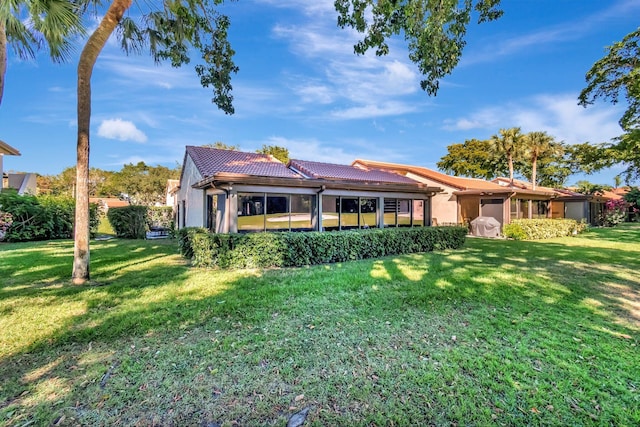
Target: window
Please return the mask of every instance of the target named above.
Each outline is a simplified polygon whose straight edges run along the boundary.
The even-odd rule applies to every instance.
[[[422,226],[426,226],[425,218],[427,213],[426,209],[427,205],[427,200],[423,199],[406,199],[384,198],[384,227],[401,227]]]
[[[519,200],[519,214],[518,218],[528,218],[529,216],[529,206],[530,200],[521,200],[523,199]]]
[[[351,229],[359,227],[359,202],[357,197],[353,198],[349,197],[340,197],[340,228],[343,230]]]
[[[266,211],[266,231],[288,231],[290,227],[289,196],[282,194],[267,194]]]
[[[265,195],[262,193],[238,193],[238,231],[264,231],[265,227]]]
[[[322,208],[323,212],[322,217],[322,226],[325,231],[356,229],[360,228],[365,229],[378,227],[377,215],[378,207],[378,198],[355,197],[323,196],[323,201]]]
[[[327,231],[338,230],[339,228],[339,197],[333,196],[322,196],[322,228]]]
[[[271,231],[287,231],[292,230],[309,231],[313,230],[312,221],[312,214],[315,207],[315,195],[304,195],[269,193],[238,193],[238,232]]]
[[[376,198],[360,198],[360,211],[359,224],[360,228],[377,228],[377,202],[378,202]]]
[[[397,223],[397,199],[384,198],[384,227],[388,227],[390,226],[395,227]]]
[[[206,228],[214,232],[216,231],[216,222],[217,200],[217,195],[207,195],[207,221]]]
[[[532,201],[532,218],[546,218],[549,209],[548,208],[549,202],[547,201],[543,201],[537,200],[539,201]]]
[[[411,200],[403,199],[398,199],[398,203],[397,226],[400,227],[411,227],[411,215],[412,211],[411,206]]]
[[[291,214],[290,219],[290,229],[293,231],[309,231],[313,230],[312,216],[315,208],[315,196],[311,195],[290,195],[290,210]]]
[[[510,198],[510,215],[511,219],[517,219],[518,217],[518,199],[516,199],[512,198],[511,200]]]

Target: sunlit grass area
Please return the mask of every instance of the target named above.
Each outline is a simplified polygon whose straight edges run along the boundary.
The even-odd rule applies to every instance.
[[[614,229],[596,229],[576,237],[533,242],[470,238],[463,249],[295,269],[224,271],[192,269],[178,254],[174,240],[133,241],[117,239],[92,243],[92,286],[74,287],[70,283],[73,242],[66,241],[0,245],[0,425],[284,425],[292,414],[309,409],[305,425],[601,425],[640,426],[640,348],[640,227],[628,224]]]

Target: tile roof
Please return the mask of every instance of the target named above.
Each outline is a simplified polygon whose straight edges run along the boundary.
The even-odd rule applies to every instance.
[[[359,181],[364,182],[374,182],[404,184],[418,184],[418,182],[399,174],[374,168],[364,167],[358,167],[350,165],[336,164],[291,159],[288,165],[308,177],[318,179]]]
[[[513,187],[520,189],[529,190],[533,190],[533,186],[530,182],[517,179],[513,179]],[[504,177],[499,177],[492,182],[496,182],[505,187],[509,186],[510,182],[510,178]],[[537,185],[536,187],[536,191],[552,192],[556,192],[556,189],[548,187]]]
[[[228,173],[244,175],[284,178],[300,178],[300,175],[291,170],[285,165],[274,158],[268,155],[253,153],[196,146],[186,146],[186,152],[192,159],[198,170],[205,178],[213,176],[219,173]]]
[[[408,172],[436,182],[442,184],[462,190],[489,190],[502,188],[499,184],[480,179],[459,177],[447,175],[427,168],[416,166],[383,162],[357,159],[352,164],[354,165],[358,164],[366,166],[401,172]]]

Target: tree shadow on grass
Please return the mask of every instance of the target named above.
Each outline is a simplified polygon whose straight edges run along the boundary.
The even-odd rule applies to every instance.
[[[611,323],[625,319],[630,324],[628,308],[611,293],[609,283],[613,281],[638,293],[638,277],[616,277],[615,265],[638,265],[637,256],[606,248],[533,242],[493,241],[473,239],[462,250],[403,256],[308,268],[259,271],[230,272],[189,269],[176,255],[174,247],[140,245],[135,242],[92,246],[94,280],[108,285],[95,287],[74,287],[65,283],[58,288],[13,290],[14,295],[35,301],[44,294],[51,297],[39,307],[45,311],[74,298],[83,305],[83,310],[71,314],[58,324],[56,329],[11,356],[0,359],[0,377],[9,379],[0,391],[0,411],[18,408],[28,416],[37,409],[63,401],[87,387],[93,387],[99,394],[129,347],[138,340],[160,336],[168,341],[169,349],[184,336],[202,327],[210,331],[195,339],[203,339],[219,330],[251,330],[255,341],[266,340],[262,333],[281,320],[296,323],[300,336],[290,336],[270,358],[289,361],[296,345],[313,353],[329,352],[338,340],[330,339],[316,349],[303,333],[324,327],[344,341],[352,340],[364,348],[351,357],[362,355],[369,338],[376,339],[371,329],[363,328],[362,335],[339,336],[339,329],[358,332],[359,322],[378,322],[381,328],[399,328],[391,338],[400,347],[413,345],[400,335],[404,317],[411,311],[421,311],[425,316],[410,317],[438,323],[444,337],[459,333],[460,325],[479,312],[493,319],[494,330],[483,330],[484,338],[497,340],[504,327],[519,328],[522,338],[531,342],[544,339],[544,332],[532,330],[540,319],[558,323],[552,330],[570,342],[584,326],[631,334],[634,329]],[[599,310],[584,304],[585,298],[597,299],[603,305]],[[385,345],[384,340],[369,357],[374,360]],[[56,419],[33,419],[37,423],[53,423]],[[100,250],[115,251],[115,255],[101,256]],[[587,277],[590,283],[582,283],[581,276]],[[89,403],[81,402],[79,408],[86,408]],[[46,387],[57,387],[47,394]],[[450,341],[444,348],[453,348]]]

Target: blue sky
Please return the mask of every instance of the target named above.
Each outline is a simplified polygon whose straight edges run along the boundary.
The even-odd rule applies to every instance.
[[[448,146],[472,138],[487,139],[501,128],[520,126],[524,132],[542,130],[567,143],[604,142],[622,133],[617,122],[625,107],[602,102],[586,109],[577,105],[577,96],[585,84],[585,74],[609,46],[639,26],[640,4],[637,0],[513,0],[503,2],[504,16],[498,21],[470,27],[462,61],[452,74],[443,80],[437,97],[429,97],[420,88],[417,67],[409,61],[403,39],[393,40],[389,56],[355,56],[352,46],[361,36],[351,30],[337,28],[333,0],[240,0],[223,6],[231,18],[230,37],[240,71],[233,79],[236,115],[229,116],[216,109],[209,90],[201,88],[192,64],[179,69],[155,65],[149,56],[126,56],[112,39],[99,58],[92,77],[91,167],[119,171],[124,164],[137,162],[174,167],[183,160],[185,145],[199,145],[221,141],[251,152],[265,144],[286,146],[294,158],[347,164],[357,158],[406,163],[434,168]],[[67,64],[52,64],[44,53],[34,61],[21,61],[10,51],[4,99],[0,109],[0,138],[22,152],[22,157],[5,156],[4,170],[57,174],[76,162],[76,56]],[[614,168],[586,178],[597,183],[613,184],[613,176],[622,171]],[[575,176],[568,183],[585,177]]]

